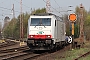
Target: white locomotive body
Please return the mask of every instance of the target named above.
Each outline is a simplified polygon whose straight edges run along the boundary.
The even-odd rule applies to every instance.
[[[49,13],[44,13],[46,14],[39,14],[31,15],[29,20],[28,21],[28,25],[27,40],[27,45],[31,48],[29,49],[36,50],[50,50],[64,45],[65,43],[65,24],[61,18],[53,14]]]

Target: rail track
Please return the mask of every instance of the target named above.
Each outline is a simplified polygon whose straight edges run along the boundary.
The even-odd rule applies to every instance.
[[[56,51],[52,52],[47,51],[45,52],[37,51],[42,53],[35,53],[37,52],[34,53],[29,50],[25,48],[25,50],[21,51],[22,50],[18,51],[17,49],[17,52],[10,53],[5,55],[1,55],[0,58],[3,60],[31,60],[36,59],[43,56],[48,55],[52,55],[50,54],[58,52],[59,51],[54,52]],[[59,49],[62,50],[64,49]],[[14,48],[14,50],[15,50],[15,49]]]
[[[26,47],[17,48],[5,50],[0,51],[0,59],[3,60],[21,60],[26,59],[24,60],[30,59],[34,59],[34,58],[42,56],[41,54],[37,54],[30,51],[28,47],[24,46]],[[15,52],[15,50],[16,50],[16,51]]]
[[[1,48],[13,45],[18,44],[16,42],[12,41],[7,41],[6,39],[6,42],[0,45],[0,49]]]
[[[12,56],[16,54],[17,55],[20,53],[28,53],[25,51],[28,51],[30,49],[26,46],[23,47],[15,48],[4,50],[0,50],[0,59],[1,59]]]
[[[29,49],[27,46],[22,46],[24,47],[13,48],[4,50],[0,50],[0,54],[3,53],[8,53],[18,51]]]
[[[31,60],[36,59],[43,56],[52,54],[54,52],[51,52],[47,53],[49,52],[44,52],[39,54],[31,52],[29,48],[27,46],[23,46],[23,47],[12,48],[10,49],[0,50],[0,60]],[[59,49],[62,50],[64,49]],[[11,43],[10,41],[9,43]]]
[[[74,59],[75,60],[77,60],[83,57],[85,57],[90,54],[90,51]]]
[[[12,56],[6,57],[2,59],[5,60],[23,60],[29,57],[32,57],[33,55],[33,57],[37,55],[41,55],[39,54],[35,54],[31,52],[32,53],[28,52],[30,53],[21,52],[17,54],[12,54]]]
[[[1,44],[0,42],[0,45],[6,44],[6,42],[2,42]]]
[[[39,57],[44,56],[49,54],[51,53],[45,52],[44,53],[35,55],[36,56],[27,57],[29,58],[24,58],[24,60],[28,60],[37,59]]]
[[[27,52],[29,53],[23,52],[18,52],[18,54],[13,53],[15,54],[11,54],[11,57],[9,54],[7,57],[3,57],[2,60],[30,60],[35,59],[41,56],[43,56],[49,53],[35,54],[37,53]]]

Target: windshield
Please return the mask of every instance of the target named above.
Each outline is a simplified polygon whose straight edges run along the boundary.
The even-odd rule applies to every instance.
[[[31,18],[31,26],[51,26],[51,18]]]

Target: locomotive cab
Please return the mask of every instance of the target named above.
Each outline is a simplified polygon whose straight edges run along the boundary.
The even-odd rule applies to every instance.
[[[64,35],[65,31],[64,27],[65,27],[63,22],[62,19],[61,19],[57,16],[53,14],[51,14],[45,13],[47,14],[43,14],[31,15],[29,20],[28,21],[28,27],[27,40],[27,44],[30,48],[32,50],[50,50],[57,46],[62,45],[60,44],[64,44],[65,43],[61,43],[65,41],[65,33]]]
[[[48,50],[51,49],[51,45],[53,44],[52,37],[52,21],[50,20],[52,20],[51,16],[42,16],[32,15],[34,16],[30,16],[30,17],[28,25],[29,28],[27,29],[29,30],[28,33],[28,38],[27,43],[30,48],[30,49],[37,50],[46,50],[44,49]]]

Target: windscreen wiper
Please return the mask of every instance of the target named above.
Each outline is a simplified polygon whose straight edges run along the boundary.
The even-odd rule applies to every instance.
[[[45,25],[42,24],[42,23],[38,23],[40,24],[35,25],[35,29],[37,25],[38,26],[41,25],[39,26],[44,26],[44,28],[46,28]]]

